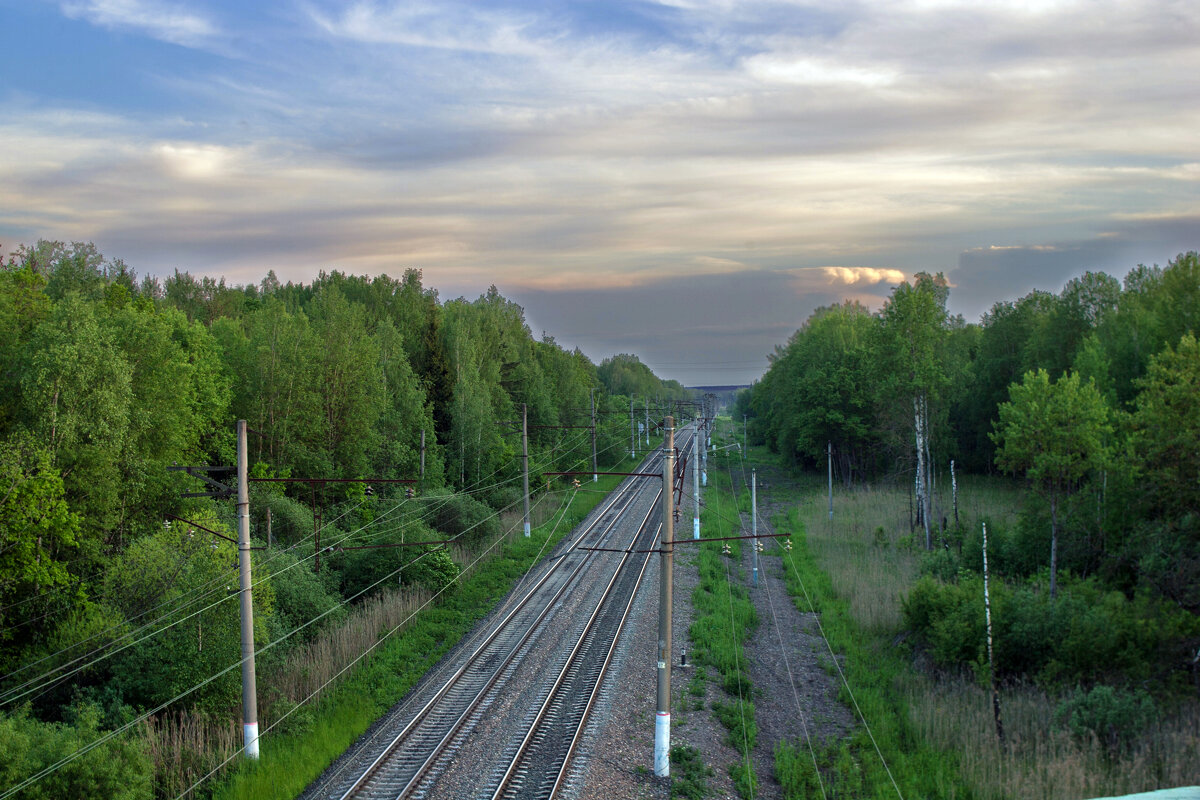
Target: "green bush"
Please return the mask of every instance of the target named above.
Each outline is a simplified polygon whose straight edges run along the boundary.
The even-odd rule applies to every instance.
[[[736,699],[729,703],[713,702],[712,707],[714,714],[727,731],[727,743],[744,755],[748,755],[754,748],[757,736],[757,727],[755,719],[755,709],[753,704],[743,699]]]
[[[269,567],[271,575],[270,581],[275,593],[275,636],[291,631],[322,614],[326,614],[319,623],[310,625],[298,634],[301,641],[311,639],[324,626],[341,621],[347,612],[340,604],[341,597],[328,584],[335,579],[331,571],[327,569],[321,577],[314,573],[311,559],[300,560],[293,552],[281,552],[273,554]]]
[[[437,591],[457,578],[459,569],[443,546],[436,545],[422,545],[407,547],[379,548],[348,551],[340,555],[335,564],[341,570],[341,591],[344,597],[352,597],[370,588],[372,592],[383,586],[414,585]],[[410,530],[407,535],[407,541],[431,541],[440,534],[421,528]]]
[[[491,507],[469,495],[449,493],[443,491],[428,494],[425,500],[431,513],[428,524],[442,535],[438,538],[452,538],[464,535],[464,541],[491,541],[501,533],[501,525],[498,516]]]
[[[64,798],[104,798],[114,800],[141,800],[152,797],[152,764],[141,741],[127,734],[99,745],[40,779],[18,794],[21,800],[60,800]],[[11,714],[0,714],[0,793],[10,789],[30,777],[74,754],[104,734],[99,728],[100,710],[87,704],[72,709],[72,723],[44,723],[30,717],[28,707]]]
[[[1031,679],[1048,686],[1121,682],[1156,679],[1166,665],[1181,672],[1190,666],[1186,642],[1200,634],[1200,620],[1190,613],[1140,594],[1131,600],[1121,593],[1105,589],[1094,579],[1080,580],[1066,577],[1057,600],[1052,602],[1044,590],[1035,584],[1012,589],[1002,581],[991,581],[992,614],[997,675],[1008,678]],[[986,650],[986,631],[981,577],[970,575],[948,584],[925,575],[917,581],[902,605],[905,620],[936,661],[943,666],[982,665]]]
[[[699,800],[713,793],[705,780],[714,775],[714,771],[703,762],[696,747],[676,745],[671,747],[669,754],[670,762],[677,767],[672,776],[670,794],[671,798],[685,798],[689,800]]]
[[[734,764],[729,767],[729,775],[740,797],[750,800],[758,796],[758,786],[752,763],[746,760]]]
[[[1140,735],[1152,722],[1156,713],[1155,703],[1144,690],[1130,691],[1099,685],[1086,692],[1080,689],[1059,704],[1055,712],[1055,724],[1069,731],[1079,740],[1094,735],[1113,754]]]
[[[931,576],[943,581],[953,581],[959,572],[960,559],[954,551],[939,547],[923,555],[920,564],[920,574]]]

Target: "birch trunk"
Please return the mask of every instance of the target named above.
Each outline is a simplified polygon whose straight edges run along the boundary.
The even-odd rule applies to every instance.
[[[993,639],[990,609],[989,578],[987,555],[986,521],[982,526],[983,544],[983,568],[985,611],[989,670],[994,718],[998,739],[1002,746],[1004,742],[1004,735],[999,697],[996,683],[993,650]]]

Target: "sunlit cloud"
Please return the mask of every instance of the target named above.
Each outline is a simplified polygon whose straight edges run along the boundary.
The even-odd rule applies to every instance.
[[[745,67],[751,75],[764,82],[800,85],[823,86],[867,87],[871,88],[884,87],[892,84],[900,77],[896,71],[882,68],[873,69],[827,60],[808,57],[790,58],[775,54],[754,56],[746,60]]]
[[[861,267],[826,266],[819,269],[835,283],[848,286],[881,284],[896,285],[906,280],[905,273],[896,269]]]

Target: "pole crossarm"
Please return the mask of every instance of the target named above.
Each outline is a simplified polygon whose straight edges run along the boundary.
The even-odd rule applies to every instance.
[[[624,472],[600,472],[594,473],[590,471],[570,471],[568,472],[546,472],[540,473],[544,476],[558,476],[597,475],[616,476],[635,477],[662,478],[662,474],[656,473]]]
[[[216,531],[208,528],[198,523],[166,512],[164,516],[170,519],[182,522],[214,535],[222,539],[238,544],[238,540]],[[258,547],[250,547],[249,550],[263,550],[268,548],[260,546]]]
[[[232,496],[236,490],[232,487],[214,480],[203,473],[234,473],[238,470],[236,466],[168,466],[166,470],[184,472],[190,476],[194,477],[215,488],[217,492],[195,493],[188,493],[181,495],[185,497],[210,497],[227,498]]]
[[[347,546],[339,545],[331,549],[339,552],[344,551],[372,549],[381,549],[401,547],[409,547],[425,545],[436,545],[445,546],[455,540],[437,540],[435,541],[425,541],[362,545]]]
[[[346,478],[248,478],[248,482],[279,483],[293,482],[310,484],[341,483],[393,484],[418,484],[418,479],[397,479],[363,478],[356,479]]]
[[[713,537],[696,540],[695,539],[675,540],[668,543],[677,545],[682,544],[702,544],[706,542],[741,540],[748,540],[766,538],[788,538],[793,534],[785,533],[775,533],[771,534],[759,534],[756,536],[750,535],[722,537]]]
[[[792,534],[779,533],[775,534],[762,534],[757,537],[751,536],[717,537],[698,539],[671,540],[663,543],[669,545],[692,544],[701,544],[707,542],[754,539],[759,538],[787,538]],[[629,554],[634,553],[661,553],[666,552],[663,548],[637,549],[628,548],[628,549],[579,546],[576,550],[595,552],[609,552]]]

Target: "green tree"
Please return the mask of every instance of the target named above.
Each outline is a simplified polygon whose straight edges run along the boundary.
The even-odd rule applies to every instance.
[[[942,393],[947,383],[946,371],[941,355],[947,337],[949,318],[945,309],[950,287],[942,274],[917,273],[912,284],[902,282],[881,309],[876,350],[881,370],[876,384],[879,391],[879,405],[889,433],[895,438],[913,441],[915,458],[915,488],[920,520],[924,527],[926,548],[933,548],[930,527],[931,503],[933,429],[939,413],[943,412]]]
[[[19,437],[0,444],[0,642],[10,641],[20,633],[25,641],[46,626],[38,625],[32,630],[20,630],[14,621],[19,618],[36,619],[42,606],[38,599],[42,594],[70,584],[72,579],[67,567],[68,558],[78,545],[79,519],[67,506],[61,475],[53,468],[49,452],[35,444],[30,437]],[[26,600],[35,601],[30,607]],[[0,665],[8,660],[0,658]]]
[[[1109,454],[1105,438],[1112,433],[1108,409],[1093,383],[1082,383],[1076,372],[1052,382],[1047,371],[1026,372],[1022,383],[1010,386],[1010,400],[1002,404],[992,437],[997,446],[996,464],[1006,471],[1023,474],[1049,504],[1051,520],[1050,595],[1056,597],[1059,514],[1062,501],[1072,495],[1084,481],[1103,467]]]
[[[112,800],[147,800],[154,796],[152,788],[153,769],[151,760],[139,738],[126,736],[113,739],[76,757],[76,753],[103,735],[99,725],[99,712],[93,705],[73,709],[74,723],[43,723],[31,717],[27,709],[19,709],[13,714],[0,714],[0,792],[10,789],[31,776],[68,758],[73,759],[16,795],[25,800],[61,800],[65,798],[108,798]]]
[[[1183,335],[1176,348],[1168,348],[1151,360],[1147,374],[1137,382],[1139,391],[1131,421],[1132,434],[1129,450],[1136,474],[1136,487],[1144,527],[1152,533],[1139,555],[1144,573],[1159,591],[1191,609],[1200,608],[1200,520],[1196,519],[1200,508],[1200,344],[1193,335]]]
[[[110,531],[119,503],[121,470],[119,463],[131,422],[132,370],[110,333],[98,321],[92,305],[72,294],[56,304],[50,316],[32,332],[22,360],[20,422],[43,443],[53,458],[53,466],[61,472],[72,509],[80,512],[86,526],[94,531]]]

